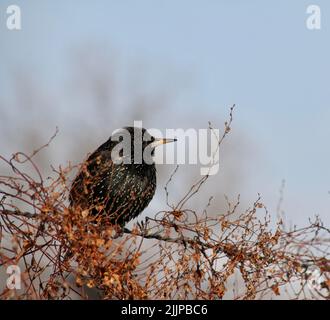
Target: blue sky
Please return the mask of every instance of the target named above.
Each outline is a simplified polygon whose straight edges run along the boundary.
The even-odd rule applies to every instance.
[[[22,10],[22,31],[7,31],[5,24],[7,6],[13,1],[2,0],[0,6],[0,96],[11,97],[10,77],[13,68],[22,68],[44,80],[42,85],[50,88],[59,86],[67,71],[69,51],[85,44],[105,49],[115,48],[120,53],[121,61],[141,61],[151,64],[157,77],[171,67],[192,83],[192,89],[177,110],[181,117],[189,112],[199,115],[201,123],[207,123],[219,109],[222,115],[229,106],[236,103],[235,126],[251,140],[251,152],[257,152],[253,161],[242,162],[248,174],[242,187],[252,200],[258,191],[263,195],[265,203],[273,210],[276,206],[281,179],[286,179],[284,208],[290,219],[300,222],[306,221],[308,216],[319,214],[329,224],[330,191],[330,149],[328,145],[330,134],[330,92],[329,88],[330,68],[330,1],[279,0],[273,1],[252,0],[176,1],[127,0],[67,1],[34,0],[14,1]],[[320,5],[322,17],[322,30],[311,31],[306,28],[306,7],[311,4]]]

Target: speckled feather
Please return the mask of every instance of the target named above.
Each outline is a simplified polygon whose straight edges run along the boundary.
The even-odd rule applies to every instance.
[[[72,206],[78,206],[83,210],[88,209],[90,214],[97,215],[105,215],[109,221],[114,224],[123,225],[140,214],[149,204],[154,195],[156,187],[156,171],[155,164],[114,164],[111,158],[111,151],[116,143],[110,139],[90,155],[75,179],[70,192],[70,201]]]

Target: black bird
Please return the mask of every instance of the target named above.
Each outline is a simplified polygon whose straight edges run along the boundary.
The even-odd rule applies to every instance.
[[[115,132],[109,139],[90,155],[73,182],[70,192],[70,203],[73,208],[78,208],[85,211],[89,214],[105,217],[109,223],[123,227],[126,223],[140,214],[147,206],[153,197],[156,189],[156,170],[153,158],[155,147],[170,142],[176,141],[176,139],[156,139],[147,132],[144,128],[130,127],[126,127]]]

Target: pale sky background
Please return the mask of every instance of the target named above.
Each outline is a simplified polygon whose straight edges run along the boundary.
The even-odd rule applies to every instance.
[[[317,1],[293,0],[213,0],[196,1],[108,0],[85,1],[69,0],[30,0],[14,1],[0,0],[0,100],[10,99],[12,92],[11,75],[13,70],[22,68],[41,81],[41,86],[51,92],[62,85],[70,62],[70,51],[85,45],[106,50],[115,49],[122,64],[139,62],[150,65],[153,76],[161,78],[170,72],[183,76],[179,82],[188,85],[183,95],[177,102],[175,125],[190,114],[197,115],[205,126],[218,109],[223,116],[233,103],[237,104],[233,131],[238,130],[252,143],[243,147],[254,154],[241,162],[246,174],[239,193],[252,200],[259,191],[271,212],[275,212],[281,180],[286,179],[286,184],[283,207],[289,219],[299,224],[307,223],[307,218],[318,213],[329,226],[330,191],[330,150],[329,146],[330,130],[330,4],[329,0]],[[19,5],[22,11],[22,31],[8,31],[6,27],[6,7],[13,3]],[[306,28],[306,9],[309,4],[320,5],[322,17],[321,30],[311,31]],[[54,126],[66,126],[54,119]],[[12,145],[14,152],[20,147]]]

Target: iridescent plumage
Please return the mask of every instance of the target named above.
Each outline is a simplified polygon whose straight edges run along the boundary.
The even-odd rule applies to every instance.
[[[140,163],[135,160],[149,147],[152,155],[156,146],[165,143],[170,142],[175,140],[156,139],[150,135],[145,129],[128,127],[121,130],[126,130],[130,136],[128,142],[130,149],[129,154],[124,155],[122,150],[119,154],[123,159],[128,156],[130,157],[129,163],[118,163],[114,161],[113,152],[115,147],[121,142],[111,137],[95,151],[91,154],[83,165],[80,171],[73,182],[70,192],[70,202],[72,207],[78,207],[82,210],[88,210],[91,215],[104,215],[110,223],[122,226],[126,223],[140,214],[148,205],[155,194],[156,186],[156,169],[153,161],[145,161],[142,156]],[[135,142],[142,137],[141,144]],[[137,152],[137,146],[142,148]]]

